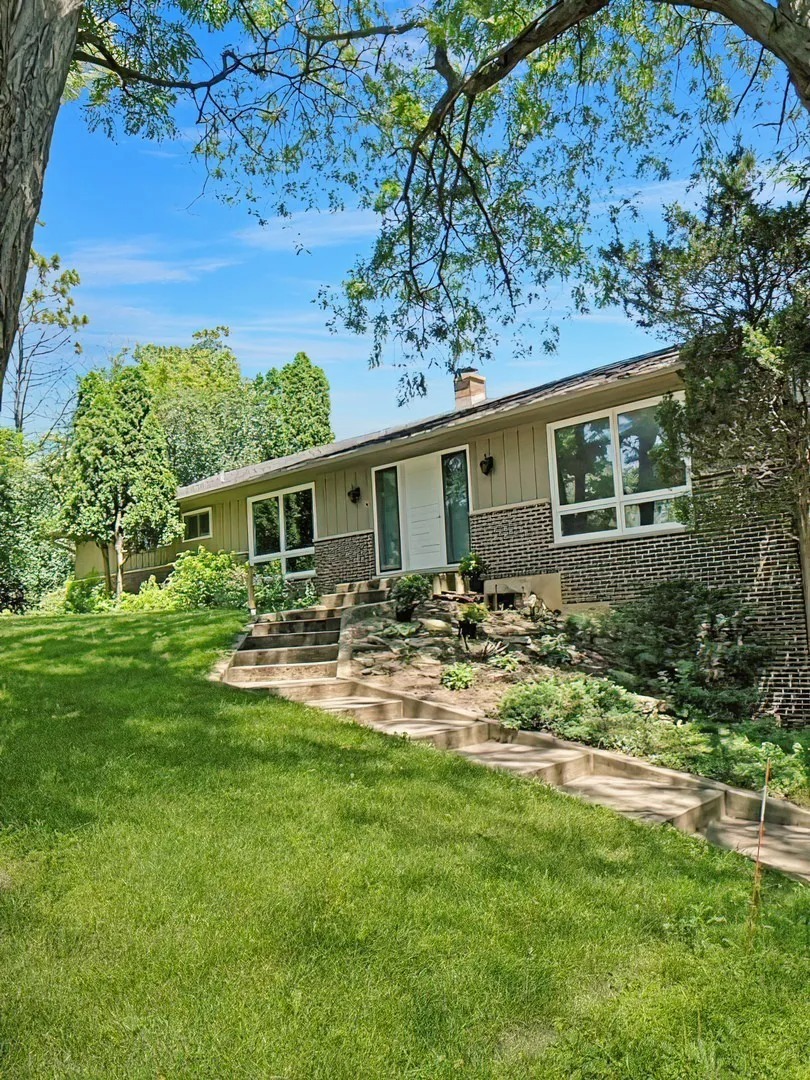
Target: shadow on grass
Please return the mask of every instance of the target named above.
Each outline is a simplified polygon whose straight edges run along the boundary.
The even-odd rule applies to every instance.
[[[357,831],[385,828],[410,855],[420,851],[438,858],[460,852],[477,865],[483,879],[527,881],[541,866],[544,874],[589,892],[601,883],[632,878],[643,869],[649,880],[682,877],[739,887],[749,872],[744,864],[666,831],[638,825],[520,779],[489,773],[472,764],[364,730],[308,707],[211,683],[204,676],[240,625],[236,615],[219,613],[6,620],[0,624],[0,819],[8,830],[63,833],[128,814],[133,799],[182,799],[259,784],[285,794],[289,804],[326,795],[333,822]]]

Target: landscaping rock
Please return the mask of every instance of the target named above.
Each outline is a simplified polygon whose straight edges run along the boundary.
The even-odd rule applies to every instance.
[[[454,633],[451,623],[441,619],[431,618],[421,618],[419,622],[422,628],[430,635],[449,635]]]

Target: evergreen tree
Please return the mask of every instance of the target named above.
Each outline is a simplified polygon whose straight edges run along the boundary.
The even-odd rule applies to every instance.
[[[692,500],[693,523],[711,526],[745,515],[788,515],[794,524],[804,560],[807,607],[810,614],[810,206],[806,200],[780,201],[762,177],[751,154],[736,153],[712,175],[703,206],[696,212],[676,205],[667,209],[665,237],[650,236],[645,244],[615,244],[608,254],[614,269],[608,292],[623,299],[627,310],[641,325],[685,341],[682,353],[685,400],[667,399],[659,412],[668,438],[661,467],[672,472],[689,454],[699,472],[714,474],[711,497]]]
[[[291,362],[279,369],[272,369],[264,376],[257,376],[253,383],[261,454],[261,459],[266,460],[295,453],[331,442],[335,438],[331,426],[331,403],[329,381],[323,369],[314,365],[305,352],[298,352]]]
[[[72,433],[62,470],[63,523],[66,535],[74,540],[95,542],[102,551],[109,585],[112,577],[108,553],[113,552],[116,595],[122,595],[124,565],[131,554],[169,543],[181,534],[182,528],[175,499],[177,481],[170,467],[165,435],[152,407],[152,398],[143,373],[136,368],[116,365],[109,371],[92,371],[81,380]]]

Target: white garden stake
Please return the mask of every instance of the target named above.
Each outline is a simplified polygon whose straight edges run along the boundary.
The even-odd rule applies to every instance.
[[[754,933],[759,913],[761,901],[761,886],[762,874],[761,853],[765,832],[765,822],[767,803],[768,788],[771,770],[771,761],[769,757],[766,764],[765,780],[763,789],[760,814],[757,848],[753,888],[749,921],[749,932]]]

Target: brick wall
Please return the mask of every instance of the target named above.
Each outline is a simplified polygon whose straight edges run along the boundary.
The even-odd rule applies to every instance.
[[[760,631],[774,651],[763,679],[765,706],[779,715],[785,723],[810,723],[810,665],[798,547],[785,523],[777,520],[741,524],[720,534],[681,533],[554,547],[551,506],[546,503],[475,514],[471,518],[471,548],[485,557],[495,577],[560,572],[564,603],[621,602],[634,597],[648,584],[683,577],[735,590],[753,609]]]
[[[375,577],[375,553],[373,532],[369,532],[319,541],[315,542],[316,578],[319,590],[324,593],[333,591],[338,583],[369,580]]]

